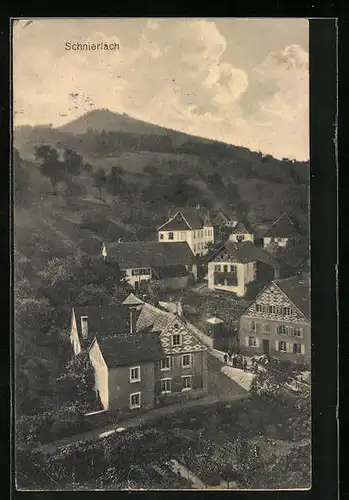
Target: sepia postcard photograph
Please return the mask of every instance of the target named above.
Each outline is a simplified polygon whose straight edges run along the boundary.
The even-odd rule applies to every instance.
[[[12,19],[12,152],[14,255],[14,334],[15,488],[21,491],[254,490],[304,490],[312,488],[310,252],[309,21],[301,18],[187,18],[48,18]]]

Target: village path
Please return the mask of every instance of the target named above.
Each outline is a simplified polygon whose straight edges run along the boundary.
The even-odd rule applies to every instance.
[[[48,454],[53,453],[61,447],[80,441],[95,441],[102,438],[124,430],[137,427],[149,422],[155,421],[160,418],[168,416],[187,408],[202,407],[209,406],[221,402],[225,402],[230,403],[244,398],[248,393],[237,384],[221,372],[222,363],[218,359],[213,356],[208,356],[209,381],[208,386],[208,395],[202,398],[188,401],[185,403],[179,403],[150,410],[146,413],[131,418],[127,420],[109,424],[103,427],[57,440],[40,446],[41,451]]]
[[[169,406],[154,409],[144,414],[130,418],[128,420],[110,424],[102,428],[96,429],[90,431],[65,438],[46,444],[40,446],[41,451],[48,454],[53,453],[63,446],[69,445],[79,441],[95,441],[102,438],[124,430],[137,427],[149,422],[155,421],[159,418],[174,414],[186,408],[201,407],[209,406],[219,402],[225,402],[229,403],[239,400],[247,395],[247,391],[244,395],[240,393],[233,396],[223,397],[212,395],[208,395],[200,399],[189,401],[184,404],[180,403]]]

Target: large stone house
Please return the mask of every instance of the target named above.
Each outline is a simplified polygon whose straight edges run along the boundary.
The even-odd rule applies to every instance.
[[[274,248],[283,247],[290,244],[296,244],[299,240],[301,235],[297,226],[285,212],[284,214],[277,219],[267,231],[264,235],[262,239],[264,248],[270,250]]]
[[[261,291],[240,318],[239,331],[239,343],[244,355],[256,355],[267,354],[283,360],[293,361],[310,365],[311,355],[310,296],[310,281],[309,274],[302,275],[273,281]]]
[[[122,312],[121,325],[112,333],[103,331],[103,321],[98,328],[94,320],[95,334],[88,349],[95,376],[95,388],[104,409],[136,410],[138,408],[150,408],[158,404],[166,404],[204,396],[207,391],[207,355],[206,348],[191,332],[187,327],[184,319],[178,314],[168,312],[144,302],[131,293],[117,310]],[[127,311],[129,325],[125,326],[125,310]]]
[[[211,290],[218,290],[232,292],[241,297],[245,296],[246,290],[246,286],[251,282],[258,281],[264,283],[279,277],[279,270],[280,266],[277,260],[271,255],[260,248],[253,245],[251,241],[236,243],[227,240],[212,256],[208,264],[208,288]]]
[[[214,229],[211,221],[208,215],[202,216],[199,212],[193,211],[179,211],[165,223],[157,229],[158,241],[161,243],[179,243],[186,242],[194,255],[204,255],[207,251],[207,244],[214,244]]]
[[[108,245],[107,254],[109,259],[116,262],[125,276],[129,284],[134,288],[136,292],[141,288],[142,283],[148,282],[152,280],[158,281],[161,287],[171,289],[182,289],[186,288],[191,280],[197,281],[197,262],[195,257],[189,247],[187,242],[172,243],[164,245],[158,242],[123,242]]]

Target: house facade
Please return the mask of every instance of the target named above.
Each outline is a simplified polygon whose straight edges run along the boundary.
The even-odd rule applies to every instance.
[[[123,303],[129,313],[129,330],[127,334],[110,336],[103,339],[101,335],[95,337],[89,348],[89,354],[95,375],[95,389],[105,410],[127,410],[148,409],[156,405],[173,403],[204,396],[207,392],[208,383],[206,347],[187,329],[185,322],[178,314],[174,314],[148,304],[131,294]]]
[[[299,240],[300,236],[299,231],[295,224],[285,212],[280,218],[276,220],[270,228],[265,234],[262,239],[263,243],[263,247],[270,251],[274,248],[284,248],[290,244],[295,244]]]
[[[158,243],[181,243],[186,242],[194,255],[203,255],[207,252],[206,245],[214,243],[214,229],[211,221],[208,216],[203,217],[194,212],[182,212],[178,212],[164,224],[157,229]]]
[[[187,242],[172,243],[167,245],[163,245],[158,242],[123,242],[109,245],[108,252],[108,258],[116,262],[125,276],[128,282],[136,291],[140,290],[144,283],[155,280],[159,282],[160,287],[171,289],[185,289],[192,280],[197,281],[197,262]]]
[[[259,248],[254,246],[251,241],[240,243],[235,243],[228,241],[219,249],[208,264],[208,286],[209,290],[220,290],[235,293],[240,297],[244,297],[246,293],[246,287],[248,283],[256,281],[258,279],[260,264],[264,264],[269,270],[273,278],[278,277],[279,265],[277,261],[271,256]]]
[[[310,293],[309,274],[306,278],[304,275],[273,281],[265,287],[241,317],[239,327],[239,343],[243,353],[250,356],[266,354],[284,360],[310,365],[311,355]]]
[[[254,236],[252,230],[248,227],[247,229],[247,224],[242,222],[238,222],[232,229],[229,235],[229,241],[232,241],[236,243],[239,242],[250,241],[254,244]]]

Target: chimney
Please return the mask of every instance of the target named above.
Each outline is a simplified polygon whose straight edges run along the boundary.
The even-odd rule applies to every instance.
[[[179,317],[183,317],[183,310],[182,303],[181,299],[180,299],[177,304],[177,314]]]
[[[134,307],[130,307],[130,333],[135,335],[136,331],[137,313],[137,309]]]
[[[81,319],[81,325],[82,337],[83,339],[87,339],[88,337],[88,317],[86,316],[82,316]]]

